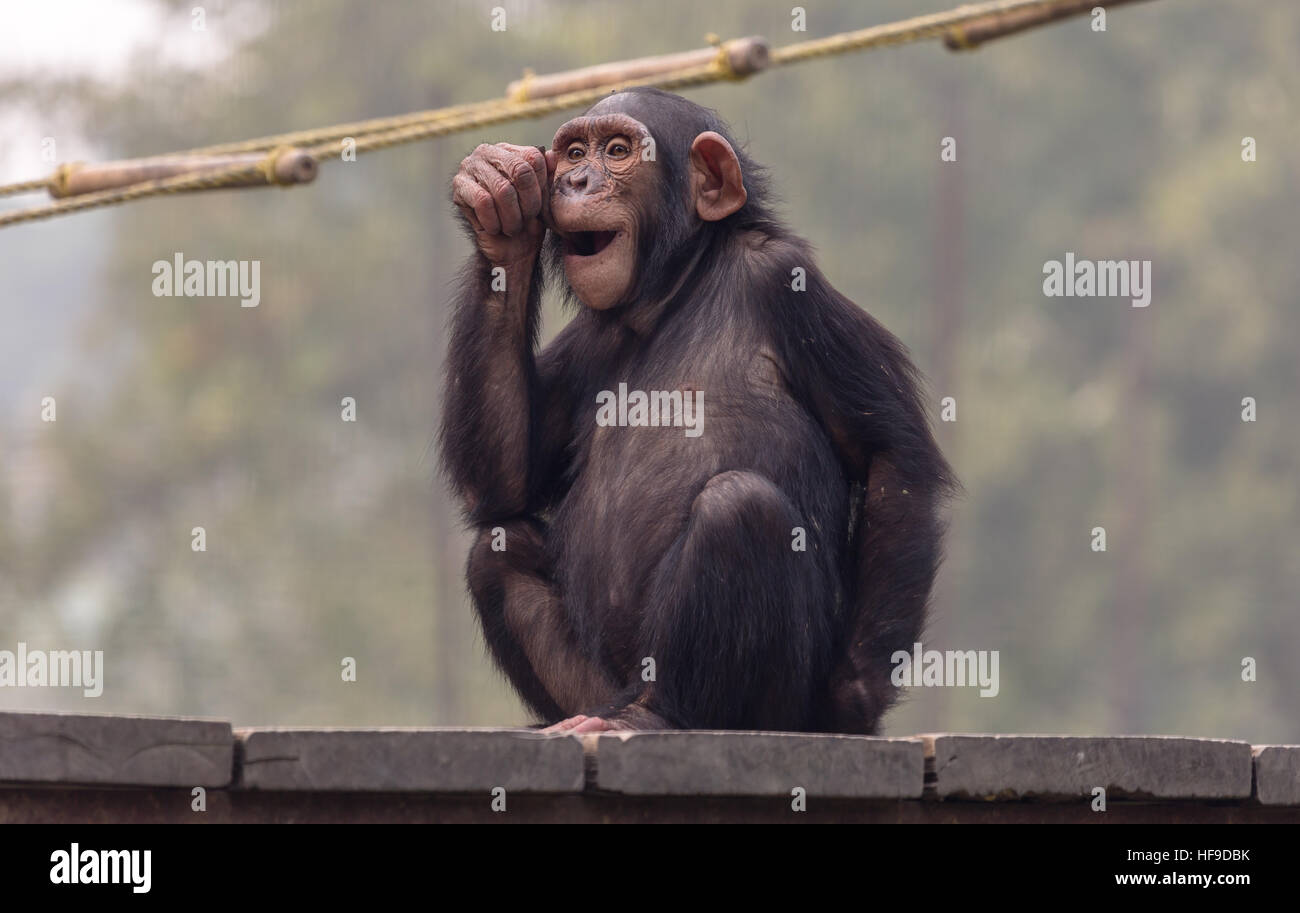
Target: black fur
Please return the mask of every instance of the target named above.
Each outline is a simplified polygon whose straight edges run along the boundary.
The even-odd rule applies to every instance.
[[[617,105],[650,128],[662,167],[661,198],[643,216],[637,274],[626,302],[607,312],[581,308],[546,350],[535,353],[541,275],[535,271],[524,317],[516,325],[485,316],[491,268],[479,253],[470,259],[453,319],[441,444],[447,473],[476,529],[508,528],[506,551],[475,547],[468,580],[494,657],[529,706],[547,721],[573,713],[649,711],[671,726],[873,733],[897,694],[889,682],[891,654],[919,638],[940,553],[940,506],[956,483],[930,432],[918,374],[900,341],[835,289],[816,268],[810,248],[772,214],[764,172],[747,157],[714,112],[654,89],[636,89],[600,103]],[[728,137],[739,156],[749,199],[739,211],[718,222],[702,222],[688,205],[686,175],[691,141],[706,129]],[[632,390],[704,390],[704,434],[692,440],[679,428],[596,428],[596,394],[622,382]],[[791,549],[793,527],[806,530],[807,551]],[[791,290],[794,268],[806,270],[806,291]],[[654,659],[655,682],[642,681],[644,659]]]

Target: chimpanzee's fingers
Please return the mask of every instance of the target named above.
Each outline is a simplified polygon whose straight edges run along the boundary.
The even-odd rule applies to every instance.
[[[512,236],[518,232],[522,225],[522,217],[519,212],[517,195],[509,179],[484,157],[477,153],[467,161],[465,168],[468,174],[490,195],[494,210],[494,217],[498,232],[507,236]],[[484,219],[484,225],[488,228],[488,223]]]
[[[543,185],[543,204],[540,218],[548,228],[555,229],[550,210],[550,204],[554,175],[558,161],[558,156],[554,151],[538,146],[542,154],[542,166],[545,170],[545,181]]]
[[[520,203],[520,195],[512,175],[522,167],[531,179],[531,171],[524,162],[500,146],[480,146],[472,158],[471,173],[492,195],[500,221],[502,233],[509,237],[517,235],[523,228],[524,218]]]
[[[453,180],[453,201],[466,215],[475,231],[481,231],[490,234],[497,234],[500,230],[500,223],[497,217],[495,205],[489,192],[472,177],[466,173],[467,165],[463,163],[462,169]]]
[[[544,155],[535,147],[501,143],[494,147],[500,157],[493,163],[511,179],[519,196],[521,213],[525,220],[537,217],[542,210],[547,188]]]
[[[544,153],[535,147],[526,147],[527,151],[525,155],[532,169],[534,178],[538,188],[537,208],[533,215],[540,218],[545,222],[549,212],[549,203],[550,189]]]
[[[466,220],[475,232],[484,232],[482,225],[472,207],[462,204],[457,204],[459,209]]]

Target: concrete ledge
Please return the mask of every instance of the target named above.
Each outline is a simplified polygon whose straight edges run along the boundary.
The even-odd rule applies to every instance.
[[[1250,746],[1242,742],[1170,737],[1104,737],[937,734],[900,739],[818,734],[690,731],[551,736],[527,729],[250,729],[233,732],[228,722],[0,711],[0,823],[25,822],[613,822],[783,822],[794,821],[912,823],[1005,822],[1300,823],[1300,746]],[[1094,812],[1088,799],[1098,785],[1108,791],[1106,812]],[[195,809],[191,790],[206,787],[206,809]],[[792,789],[805,789],[807,808],[792,808]],[[493,800],[496,786],[506,789],[506,803]]]
[[[925,737],[936,797],[993,800],[1032,798],[1073,799],[1091,797],[1093,788],[1104,787],[1109,800],[1117,798],[1230,800],[1251,797],[1252,769],[1251,747],[1243,741],[1141,736],[1093,737],[996,735],[931,735]]]
[[[580,792],[585,784],[582,741],[571,735],[543,735],[532,730],[462,729],[326,729],[249,729],[236,732],[241,746],[241,777],[236,787],[247,789],[282,790],[461,792],[486,792],[503,786],[508,792]]]
[[[904,799],[921,797],[924,783],[924,745],[918,739],[886,739],[855,736],[771,733],[690,731],[605,734],[589,738],[588,747],[594,746],[597,790],[637,796],[789,796],[795,787],[804,787],[808,798]]]
[[[13,712],[0,712],[0,782],[12,782],[169,787],[225,787],[231,782],[233,765],[233,738],[230,723],[190,719]]]
[[[1300,745],[1276,745],[1254,747],[1256,795],[1259,803],[1267,805],[1300,806]]]

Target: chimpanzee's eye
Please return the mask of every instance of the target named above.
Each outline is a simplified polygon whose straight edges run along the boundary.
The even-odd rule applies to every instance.
[[[626,156],[630,153],[630,149],[626,141],[619,139],[615,139],[610,141],[606,148],[605,153],[608,157],[615,158],[622,158]]]
[[[566,156],[570,162],[576,162],[581,160],[585,155],[585,147],[580,143],[574,143],[567,149]]]

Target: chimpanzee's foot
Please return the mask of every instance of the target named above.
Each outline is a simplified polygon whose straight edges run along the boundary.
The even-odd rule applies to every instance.
[[[590,717],[583,715],[577,715],[541,730],[546,733],[568,733],[577,734],[624,730],[632,729],[630,725],[616,719],[606,719],[599,717]]]
[[[577,715],[548,726],[541,727],[540,731],[544,733],[559,733],[572,731],[575,727],[588,718],[582,715]]]
[[[542,730],[547,733],[570,733],[577,734],[622,731],[638,731],[672,729],[663,719],[639,704],[631,704],[614,713],[602,716],[577,715],[564,720]]]

